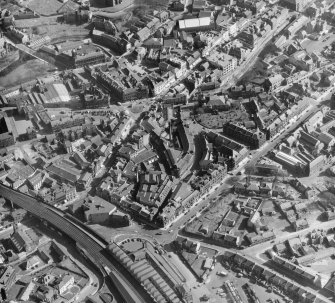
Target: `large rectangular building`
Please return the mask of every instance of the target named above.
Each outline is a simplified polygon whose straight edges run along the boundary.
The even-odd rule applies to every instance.
[[[215,23],[213,22],[212,21],[210,17],[203,17],[201,18],[196,18],[180,20],[178,22],[180,32],[181,31],[191,32],[192,31],[207,31],[212,29],[215,27]]]
[[[237,65],[237,58],[234,57],[222,52],[222,53],[216,52],[218,51],[213,51],[207,58],[208,61],[213,65],[221,70],[222,70],[222,77],[226,76],[236,69]]]
[[[16,139],[11,129],[11,125],[9,125],[7,117],[4,117],[0,118],[0,148],[10,146],[14,144]]]
[[[125,53],[131,46],[131,45],[128,41],[123,38],[117,37],[103,32],[98,30],[93,30],[93,39],[95,39],[97,43],[102,44],[121,54]]]
[[[139,73],[142,71],[131,71],[129,65],[123,64],[119,62],[119,69],[112,68],[108,71],[105,72],[100,69],[97,69],[96,78],[98,82],[114,96],[122,101],[129,101],[138,99],[147,98],[149,94],[148,87],[144,85],[142,81],[144,77]]]
[[[309,163],[308,167],[309,169],[309,175],[313,175],[319,172],[320,172],[321,169],[324,168],[324,167],[326,163],[326,159],[325,155],[321,155],[319,156]]]
[[[11,266],[7,266],[9,267],[3,268],[1,269],[0,276],[0,287],[6,290],[8,290],[15,282],[16,278],[16,274],[15,269]]]
[[[309,2],[312,2],[309,0],[281,0],[281,4],[286,7],[292,10],[298,11],[299,12],[303,12]]]
[[[261,147],[265,142],[266,138],[265,134],[259,131],[254,132],[250,130],[248,130],[241,126],[233,124],[228,122],[223,127],[223,134],[245,145],[250,147],[252,149],[257,149]]]
[[[81,172],[73,167],[63,164],[64,165],[58,164],[51,164],[50,166],[46,168],[47,171],[52,177],[61,182],[67,183],[72,185],[76,185],[80,177]]]
[[[225,159],[229,159],[233,160],[229,162],[226,162],[228,171],[231,170],[243,160],[248,154],[248,149],[244,146],[236,142],[231,140],[224,136],[217,134],[216,133],[211,131],[207,133],[207,139],[209,142],[214,144],[216,148],[219,155],[219,160],[222,156]]]
[[[13,145],[14,145],[15,141],[14,136],[10,133],[6,132],[1,134],[0,135],[0,148],[7,147]]]
[[[84,124],[85,124],[85,117],[80,115],[76,116],[70,117],[64,117],[58,120],[51,121],[51,123],[52,131],[55,132],[61,131],[61,130],[69,128],[76,126],[80,126]]]
[[[94,51],[96,52],[91,52],[75,56],[74,59],[74,65],[76,68],[81,67],[83,67],[89,65],[93,65],[105,62],[106,60],[106,55],[101,51]]]
[[[85,217],[86,221],[92,224],[104,224],[109,222],[111,214],[116,210],[115,206],[109,202],[99,197],[95,196],[96,197],[89,197],[89,203],[85,203],[85,206],[89,209],[85,210]]]

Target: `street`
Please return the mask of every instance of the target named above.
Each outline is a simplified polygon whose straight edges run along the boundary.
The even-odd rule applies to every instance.
[[[222,183],[203,196],[194,206],[169,226],[169,230],[161,230],[160,234],[157,234],[157,230],[146,229],[137,224],[131,227],[118,229],[118,233],[124,233],[130,235],[135,232],[155,238],[160,244],[165,244],[174,240],[177,236],[181,228],[193,218],[208,205],[211,200],[225,193],[229,187],[227,182],[231,176],[227,175],[222,181]],[[316,103],[292,124],[290,125],[279,135],[275,139],[268,142],[259,150],[254,153],[249,161],[243,163],[233,171],[236,174],[241,171],[247,166],[253,165],[262,157],[275,148],[275,146],[304,121],[309,117],[319,110],[318,103],[328,94],[328,90],[318,99]]]
[[[253,246],[247,248],[242,251],[246,254],[246,255],[255,257],[260,261],[265,261],[259,255],[268,249],[273,247],[273,245],[281,243],[289,239],[290,239],[306,234],[311,231],[316,229],[322,229],[327,230],[327,229],[335,227],[335,221],[328,221],[326,222],[319,222],[317,226],[311,226],[305,229],[294,232],[288,233],[286,233],[276,238],[274,242],[273,241],[269,241]]]

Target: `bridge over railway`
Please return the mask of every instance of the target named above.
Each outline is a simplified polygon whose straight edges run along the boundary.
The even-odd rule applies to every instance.
[[[35,59],[37,59],[46,64],[48,64],[50,63],[38,55],[36,51],[30,48],[23,44],[15,44],[14,42],[7,38],[5,38],[6,43],[11,45],[14,48],[34,58]]]
[[[44,63],[49,64],[49,62],[45,60],[41,57],[38,55],[36,51],[28,47],[23,44],[16,44],[14,47],[18,49],[18,50],[23,52],[31,56],[32,57],[41,61]]]
[[[107,249],[108,243],[100,237],[92,230],[86,226],[60,210],[48,204],[41,202],[30,196],[17,191],[0,183],[0,196],[12,201],[13,204],[26,210],[35,216],[49,223],[74,240],[90,260],[94,260],[99,269],[104,276],[106,285],[110,283],[117,289],[124,302],[129,303],[153,303],[153,299],[149,296],[141,286],[117,261]]]

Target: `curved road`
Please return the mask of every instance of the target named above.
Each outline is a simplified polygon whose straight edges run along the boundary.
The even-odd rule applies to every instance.
[[[96,264],[106,277],[107,284],[111,283],[119,292],[125,303],[150,303],[154,301],[152,299],[141,286],[116,260],[106,248],[108,246],[95,236],[77,225],[69,219],[64,217],[65,213],[59,210],[55,212],[51,206],[39,202],[32,197],[19,192],[8,187],[0,183],[0,195],[11,201],[16,205],[26,210],[32,214],[48,222],[70,237],[78,244],[89,259],[94,260]]]

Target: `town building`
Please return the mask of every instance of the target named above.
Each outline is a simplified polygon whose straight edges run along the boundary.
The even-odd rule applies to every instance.
[[[236,69],[237,65],[237,58],[236,58],[225,53],[219,53],[214,51],[210,53],[210,54],[206,59],[214,66],[222,70],[222,77],[229,75],[230,73]]]
[[[178,20],[178,26],[180,31],[191,32],[207,31],[212,29],[216,26],[213,20],[211,20],[211,17],[203,17],[201,18],[196,18],[188,19]]]
[[[308,223],[307,219],[303,218],[305,219],[300,219],[293,222],[293,224],[292,224],[294,229],[296,230],[294,231],[297,231],[308,228],[309,227],[309,223]]]
[[[307,166],[306,162],[296,157],[287,154],[281,151],[275,152],[274,159],[274,160],[284,166],[282,167],[286,169],[287,169],[295,174],[300,175],[300,176],[305,174]]]
[[[74,115],[76,116],[68,117],[62,117],[61,119],[57,120],[52,120],[51,123],[51,127],[53,132],[58,132],[65,129],[77,126],[81,126],[81,125],[85,124],[85,117],[81,115]]]
[[[26,180],[34,175],[34,169],[29,165],[25,165],[21,162],[17,162],[17,166],[12,167],[8,172],[8,174],[6,180],[13,189],[17,189],[18,188],[26,182]]]
[[[85,216],[86,221],[91,224],[105,224],[109,223],[111,216],[116,209],[114,205],[107,201],[97,196],[93,197],[90,197],[84,202]]]
[[[49,189],[41,189],[39,193],[40,195],[46,203],[53,205],[61,205],[65,203],[69,202],[73,200],[78,197],[77,196],[76,187],[70,185],[66,183],[62,183],[61,185],[54,185]]]
[[[66,291],[74,285],[74,277],[72,275],[68,274],[64,276],[63,276],[61,280],[58,285],[58,290],[60,295],[64,294]]]
[[[10,26],[7,31],[7,34],[13,39],[18,42],[23,44],[27,44],[30,40],[28,34],[12,26]]]
[[[8,122],[7,117],[0,117],[0,148],[5,147],[7,147],[12,145],[15,143],[16,139],[13,132],[12,131],[11,126]]]
[[[126,39],[108,34],[98,30],[93,30],[93,38],[96,43],[104,45],[110,48],[120,54],[122,54],[126,52],[130,49],[131,45]]]
[[[80,169],[84,169],[87,168],[90,164],[83,155],[80,151],[77,151],[73,153],[73,157],[75,162],[82,168]]]
[[[257,149],[261,147],[265,142],[266,138],[265,134],[259,131],[254,132],[243,127],[229,122],[223,126],[223,134],[228,137],[241,143],[251,148],[252,149]]]
[[[309,172],[309,176],[314,175],[320,172],[324,167],[326,163],[326,157],[325,155],[321,155],[317,157],[308,164]]]
[[[14,247],[17,252],[23,252],[21,251],[29,252],[33,250],[39,243],[39,236],[35,233],[33,229],[29,229],[25,230],[18,229],[16,225],[14,225],[14,231],[10,238],[10,240]]]
[[[108,65],[108,70],[104,72],[101,68],[97,68],[96,73],[96,78],[98,82],[115,96],[123,101],[127,101],[144,98],[148,97],[149,92],[148,87],[144,85],[142,81],[144,78],[145,72],[140,69],[136,70],[137,66],[132,66],[124,61],[119,61],[114,63],[118,66]],[[125,71],[129,71],[129,73]]]
[[[42,179],[42,174],[39,172],[36,173],[32,176],[29,178],[28,177],[28,181],[31,187],[36,191],[40,189],[42,185],[43,177]]]
[[[67,183],[71,185],[76,185],[81,175],[81,171],[76,168],[75,165],[71,165],[69,164],[71,163],[62,161],[50,165],[46,167],[46,171],[50,174],[51,177],[61,182],[63,182]]]
[[[250,244],[251,245],[256,245],[265,242],[275,239],[276,236],[275,235],[273,232],[265,232],[262,234],[257,235],[255,234],[249,234],[245,236]]]
[[[309,0],[282,0],[280,1],[281,5],[282,5],[292,10],[294,10],[298,12],[303,12],[306,7],[310,2]]]
[[[0,287],[6,291],[8,291],[16,281],[16,273],[15,269],[11,266],[7,266],[0,269]]]

